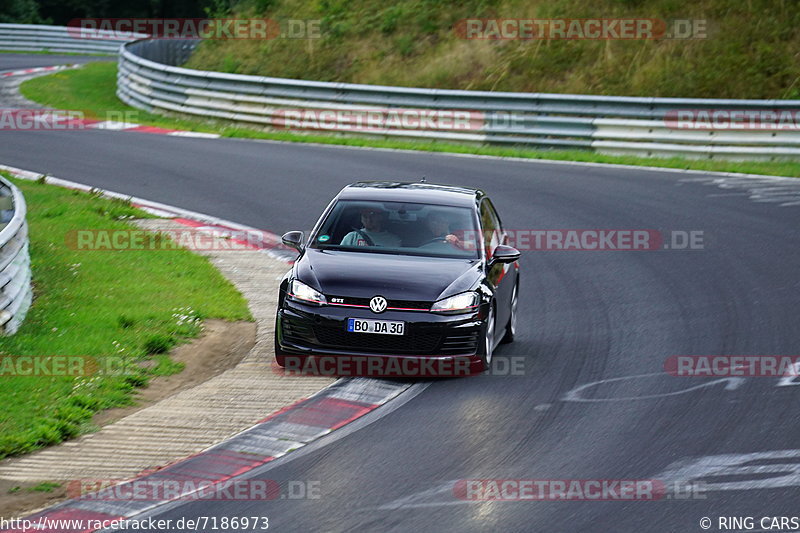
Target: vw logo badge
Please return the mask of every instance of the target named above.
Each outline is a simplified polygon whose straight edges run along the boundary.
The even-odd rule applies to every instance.
[[[381,313],[385,311],[387,307],[387,301],[384,297],[380,296],[374,296],[370,301],[369,305],[372,312],[377,313]]]

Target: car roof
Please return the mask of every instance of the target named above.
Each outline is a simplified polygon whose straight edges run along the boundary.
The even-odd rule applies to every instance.
[[[339,193],[338,198],[352,200],[396,201],[412,203],[427,203],[439,205],[473,207],[485,194],[482,190],[474,188],[419,182],[362,181],[347,186]]]

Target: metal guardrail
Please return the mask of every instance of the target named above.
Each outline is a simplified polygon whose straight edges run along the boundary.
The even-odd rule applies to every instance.
[[[77,29],[59,26],[8,24],[0,24],[0,50],[25,51],[42,51],[90,54],[115,55],[119,53],[119,48],[123,43],[147,36],[139,34],[120,35],[115,33],[98,31],[93,33],[93,38],[82,37]]]
[[[26,219],[26,206],[24,198],[20,190],[4,178],[0,177],[0,237],[0,329],[3,334],[9,335],[15,333],[21,324],[32,302],[31,270],[30,265],[28,230]]]
[[[722,127],[704,129],[680,128],[669,118],[680,110],[734,111],[749,110],[759,112],[800,110],[800,100],[730,100],[602,96],[425,89],[321,82],[241,75],[194,70],[179,67],[187,58],[198,42],[166,40],[146,40],[124,44],[119,60],[118,96],[129,105],[152,112],[185,114],[271,129],[287,129],[287,110],[309,110],[322,117],[325,111],[331,112],[332,123],[300,123],[303,129],[332,132],[353,132],[391,138],[415,138],[506,145],[524,145],[544,148],[587,149],[610,154],[701,158],[766,159],[800,158],[800,134],[796,130],[746,131]],[[440,115],[463,110],[468,126],[463,129],[443,127],[384,127],[392,113],[400,109],[427,110]],[[381,127],[360,128],[354,123],[357,112],[379,114]]]

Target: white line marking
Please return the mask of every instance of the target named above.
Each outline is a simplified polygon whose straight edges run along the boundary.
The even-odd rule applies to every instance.
[[[141,124],[112,121],[103,121],[91,125],[88,127],[95,129],[109,130],[118,131],[139,127]]]
[[[182,131],[168,132],[167,135],[172,136],[182,137],[197,138],[203,138],[216,139],[222,136],[218,134],[206,133],[202,132]]]
[[[433,507],[455,505],[461,505],[476,502],[468,500],[457,500],[453,494],[453,489],[458,480],[445,481],[434,487],[426,490],[410,494],[410,495],[396,499],[377,507],[378,510],[395,510],[412,508]],[[431,501],[443,496],[445,497],[445,501]],[[445,496],[449,494],[449,497]]]
[[[795,449],[739,454],[726,454],[682,459],[669,465],[664,471],[652,478],[666,482],[686,482],[694,480],[702,481],[703,490],[708,491],[743,490],[778,488],[800,486],[800,450]],[[729,481],[710,480],[705,478],[727,477],[736,478]],[[769,464],[752,465],[754,462],[764,462]],[[785,460],[785,463],[777,463],[776,460]],[[749,475],[753,479],[741,479]],[[771,478],[766,476],[772,474]]]
[[[581,396],[581,392],[587,389],[598,385],[626,380],[657,376],[669,376],[667,374],[660,372],[656,373],[643,374],[606,379],[592,382],[582,385],[571,390],[562,397],[562,401],[583,402],[606,402],[625,401],[642,400],[673,396],[687,393],[696,390],[713,386],[720,383],[726,383],[725,390],[735,390],[745,383],[746,379],[734,377],[717,379],[712,381],[699,384],[682,390],[641,396],[634,396],[615,398],[585,398]]]

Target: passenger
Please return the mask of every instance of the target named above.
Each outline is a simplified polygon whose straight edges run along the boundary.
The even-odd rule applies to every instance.
[[[360,211],[361,221],[363,228],[349,233],[342,239],[341,246],[367,246],[394,247],[396,248],[401,246],[401,239],[396,235],[385,230],[386,221],[388,217],[387,212],[380,208],[365,208]]]

